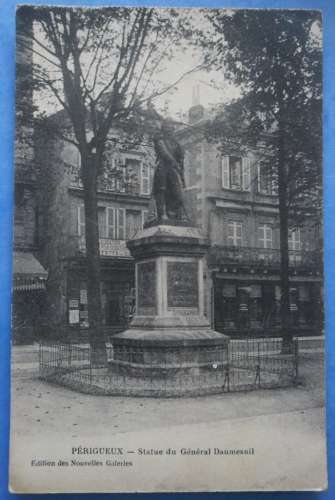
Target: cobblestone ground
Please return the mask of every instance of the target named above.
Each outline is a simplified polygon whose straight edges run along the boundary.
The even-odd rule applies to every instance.
[[[17,436],[24,435],[28,432],[31,436],[43,433],[62,433],[74,437],[83,432],[92,434],[103,434],[106,428],[121,433],[166,427],[207,423],[218,423],[223,420],[231,420],[266,415],[299,412],[303,415],[308,410],[322,407],[324,403],[323,390],[323,357],[318,353],[303,354],[300,361],[300,382],[296,387],[217,395],[193,398],[165,399],[96,396],[81,394],[66,388],[49,384],[38,379],[36,350],[13,349],[12,393],[12,418]]]

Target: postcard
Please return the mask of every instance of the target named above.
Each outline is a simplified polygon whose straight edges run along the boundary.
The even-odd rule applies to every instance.
[[[16,9],[16,111],[11,384],[10,491],[20,493],[275,491],[320,490],[327,488],[324,363],[325,332],[323,279],[322,108],[322,15],[315,10],[157,8],[153,7],[68,7],[24,5]]]

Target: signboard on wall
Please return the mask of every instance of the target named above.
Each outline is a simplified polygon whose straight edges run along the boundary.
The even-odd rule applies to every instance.
[[[130,253],[126,245],[126,240],[115,240],[105,238],[107,239],[99,239],[100,252],[100,256],[105,256],[126,257],[130,257]]]

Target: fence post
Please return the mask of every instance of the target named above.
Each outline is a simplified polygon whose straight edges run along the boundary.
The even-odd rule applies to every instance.
[[[223,393],[224,391],[227,383],[227,392],[230,392],[230,372],[231,352],[231,346],[230,339],[227,339],[226,348],[226,364],[224,367],[224,374]]]
[[[299,374],[299,351],[298,338],[295,339],[294,348],[294,356],[295,374],[295,381],[297,381]]]
[[[42,358],[41,341],[39,341],[39,347],[38,356],[39,372],[39,376],[41,376],[41,370]]]
[[[69,345],[69,349],[68,362],[68,366],[70,367],[72,363],[72,342],[71,342],[67,345]]]
[[[91,344],[89,344],[88,351],[89,367],[89,374],[90,386],[92,383],[92,348]]]
[[[258,386],[260,386],[261,382],[261,373],[260,366],[261,368],[260,359],[260,341],[257,341],[257,359],[256,374],[255,383],[258,382]]]

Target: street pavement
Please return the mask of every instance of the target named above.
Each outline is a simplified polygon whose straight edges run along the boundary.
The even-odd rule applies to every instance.
[[[318,351],[301,354],[298,385],[290,388],[223,394],[199,397],[166,399],[96,396],[79,393],[64,387],[53,385],[38,379],[38,351],[35,346],[21,347],[12,350],[12,436],[16,443],[12,460],[17,464],[22,460],[22,477],[12,483],[23,485],[23,477],[32,478],[30,469],[24,459],[27,450],[33,450],[34,456],[45,456],[45,451],[38,452],[39,446],[47,445],[58,457],[67,445],[69,454],[73,445],[121,443],[125,448],[133,450],[134,473],[128,476],[125,487],[122,473],[113,469],[114,485],[108,483],[110,475],[105,470],[97,475],[91,470],[85,470],[76,483],[64,472],[61,481],[62,488],[68,491],[154,490],[167,491],[173,486],[174,490],[181,491],[221,489],[222,485],[229,490],[322,488],[326,485],[325,466],[323,367],[323,357]],[[136,450],[142,446],[149,447],[211,447],[255,447],[255,459],[240,458],[241,462],[236,462],[237,458],[211,457],[208,461],[195,457],[177,456],[168,468],[162,457],[151,462],[149,457],[139,457]],[[46,488],[58,490],[57,475],[47,476]],[[153,481],[141,487],[138,477],[146,474],[152,470]],[[36,484],[44,490],[40,476],[35,485],[23,487],[36,489]],[[236,474],[236,467],[243,467],[243,474]],[[177,470],[183,470],[183,475],[177,474]],[[222,481],[222,473],[228,474]]]

